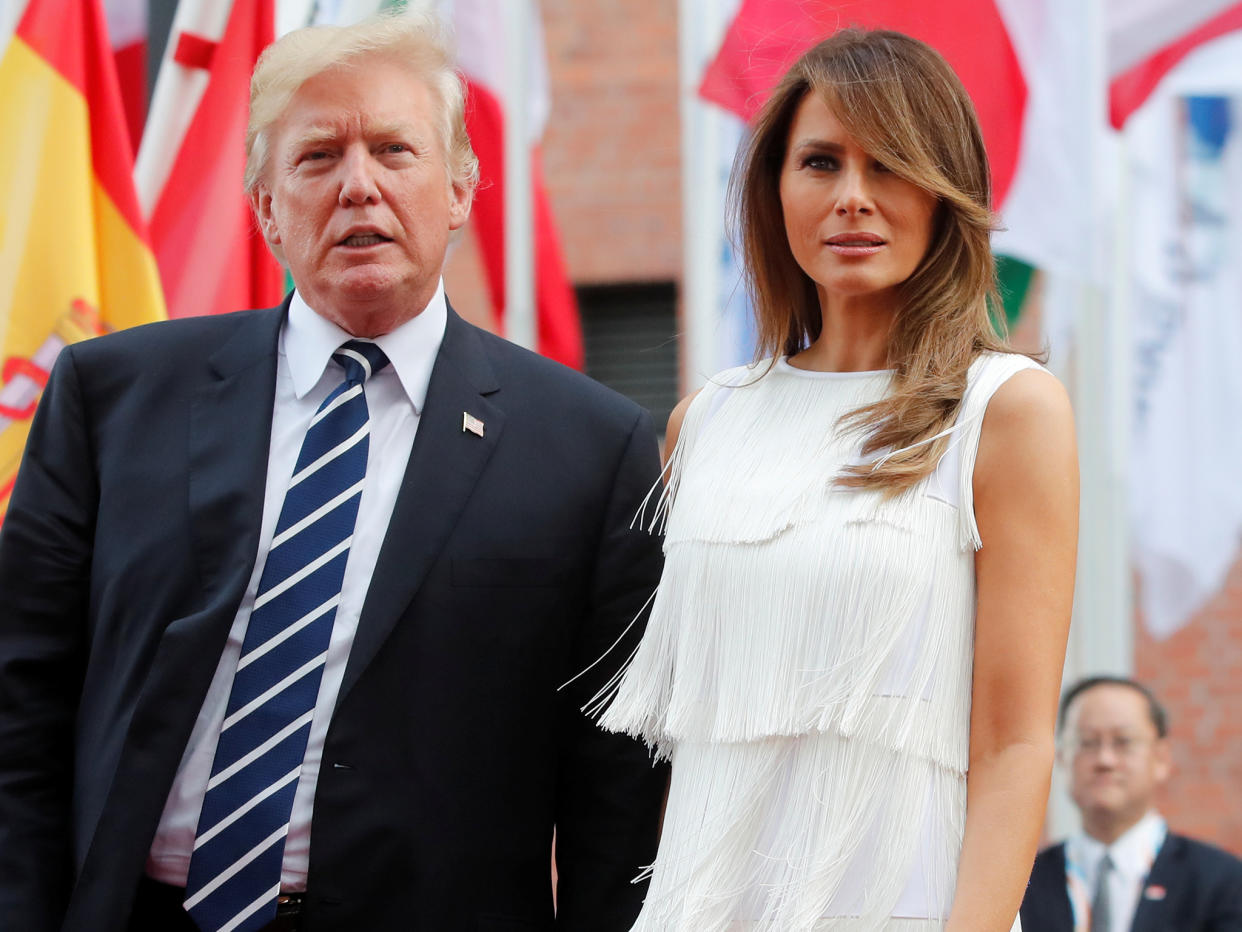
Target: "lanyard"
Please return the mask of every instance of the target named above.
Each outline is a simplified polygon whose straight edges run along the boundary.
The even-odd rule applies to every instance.
[[[1088,886],[1085,867],[1073,856],[1078,849],[1077,845],[1067,843],[1065,847],[1066,865],[1066,885],[1073,918],[1073,932],[1089,932],[1090,914],[1092,899],[1092,893]],[[1151,833],[1151,837],[1142,861],[1143,866],[1140,889],[1145,886],[1153,864],[1167,836],[1167,825],[1161,820],[1157,831]]]

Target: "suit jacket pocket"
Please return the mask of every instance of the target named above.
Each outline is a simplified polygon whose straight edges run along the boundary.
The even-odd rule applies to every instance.
[[[452,582],[454,586],[465,587],[550,587],[562,585],[570,578],[571,564],[566,560],[551,558],[516,558],[453,558],[452,563]]]

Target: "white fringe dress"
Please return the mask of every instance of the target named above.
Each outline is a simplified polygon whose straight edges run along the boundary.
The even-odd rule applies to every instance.
[[[922,932],[942,927],[952,901],[965,816],[975,599],[973,554],[981,545],[971,503],[973,469],[983,415],[992,392],[1014,373],[1037,365],[1022,356],[986,353],[972,365],[947,452],[932,475],[895,500],[833,483],[843,466],[861,460],[861,435],[840,430],[839,417],[886,394],[889,373],[809,373],[780,360],[722,372],[697,396],[687,412],[654,522],[664,526],[666,565],[644,637],[620,680],[604,693],[603,727],[640,737],[672,762],[672,781],[661,843],[645,904],[633,930],[676,932],[833,930],[837,932]]]

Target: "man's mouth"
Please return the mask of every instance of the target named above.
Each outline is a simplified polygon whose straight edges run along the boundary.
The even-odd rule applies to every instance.
[[[345,238],[339,245],[350,247],[366,247],[388,242],[392,239],[374,233],[356,234]]]

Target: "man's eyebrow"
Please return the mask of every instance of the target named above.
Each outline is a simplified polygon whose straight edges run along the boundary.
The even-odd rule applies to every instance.
[[[405,136],[414,137],[418,135],[413,125],[405,121],[396,120],[382,123],[367,123],[366,128],[367,134],[371,136]]]
[[[336,138],[339,131],[334,127],[325,124],[311,127],[293,139],[291,144],[295,149],[300,149],[329,142]]]

